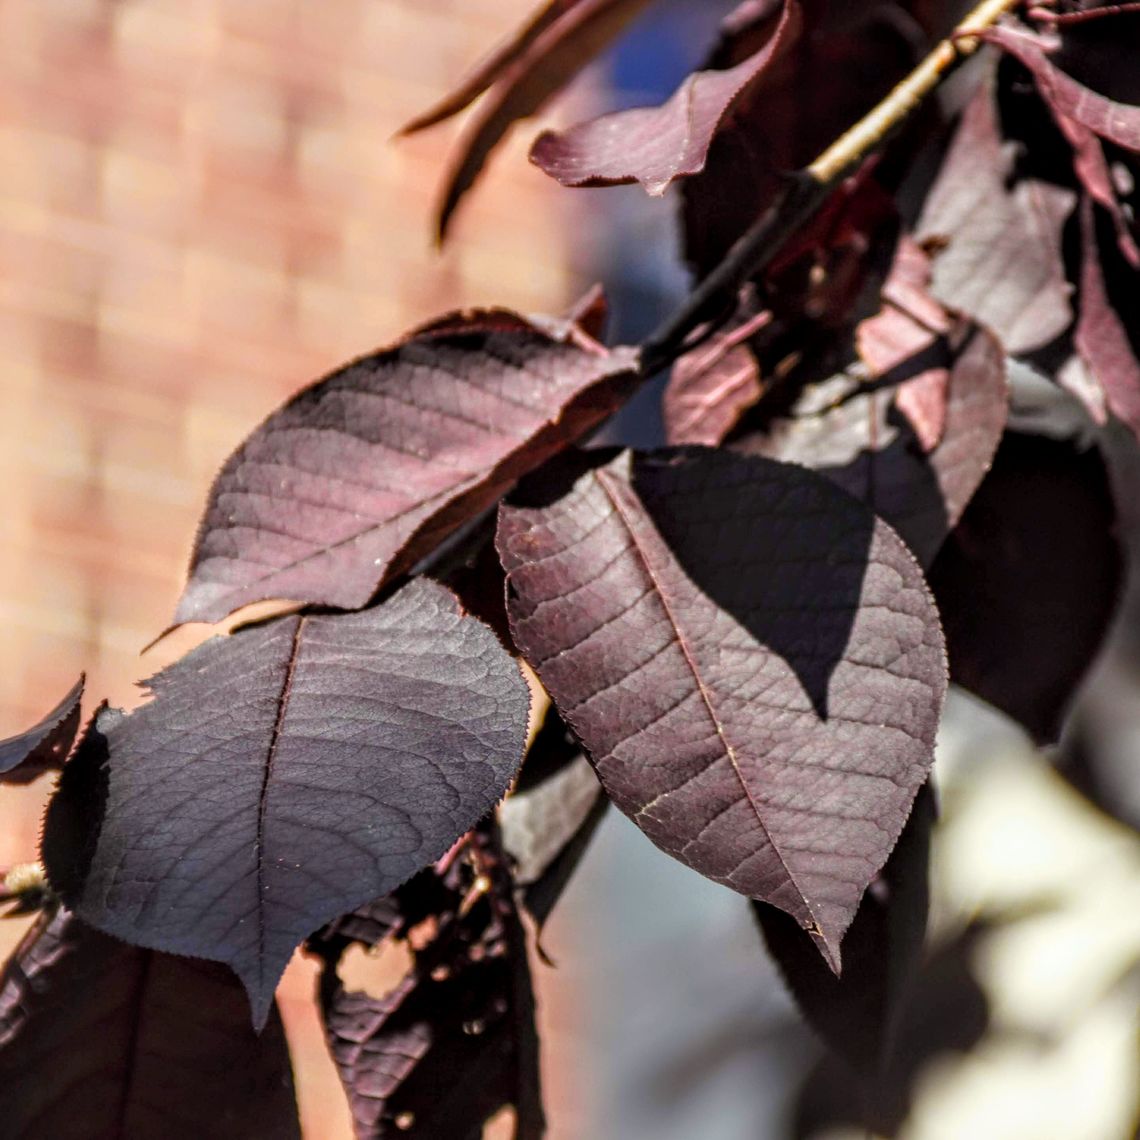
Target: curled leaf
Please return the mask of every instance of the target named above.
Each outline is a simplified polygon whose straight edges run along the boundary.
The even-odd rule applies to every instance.
[[[527,723],[528,692],[515,664],[489,629],[461,612],[452,594],[433,582],[418,578],[380,606],[352,615],[295,615],[212,640],[149,681],[154,699],[128,716],[111,710],[98,716],[65,771],[47,815],[43,852],[50,883],[79,915],[97,928],[140,945],[229,963],[247,986],[258,1025],[264,1021],[279,977],[297,943],[328,920],[390,890],[441,854],[500,799],[520,761]]]
[[[838,971],[840,940],[870,879],[880,868],[904,823],[916,790],[926,778],[946,680],[938,618],[916,563],[897,537],[862,505],[813,472],[760,459],[694,449],[611,461],[566,474],[563,487],[535,480],[501,508],[497,543],[508,577],[508,610],[516,643],[585,747],[609,796],[660,848],[716,881],[785,910],[816,938],[820,950]]]
[[[787,49],[798,37],[802,21],[798,0],[785,0],[781,19],[766,43],[741,63],[728,69],[693,72],[663,106],[620,111],[561,131],[547,131],[540,135],[531,148],[531,160],[549,175],[565,186],[598,186],[640,182],[650,195],[659,196],[676,179],[698,173],[703,168],[712,141],[724,116],[781,52]]]

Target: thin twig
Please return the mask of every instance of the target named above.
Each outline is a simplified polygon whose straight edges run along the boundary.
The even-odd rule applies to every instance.
[[[886,97],[803,170],[794,175],[787,189],[734,244],[717,267],[697,285],[681,304],[642,344],[642,366],[644,374],[652,374],[673,361],[685,348],[688,337],[700,323],[711,320],[716,328],[715,306],[734,296],[744,282],[766,269],[789,238],[815,214],[839,183],[904,124],[918,106],[957,66],[977,50],[980,41],[975,34],[995,24],[1001,16],[1019,5],[1023,0],[984,0],[905,78]],[[727,313],[720,315],[721,324]]]

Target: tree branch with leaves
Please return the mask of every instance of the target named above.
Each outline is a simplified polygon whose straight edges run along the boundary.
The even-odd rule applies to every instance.
[[[62,768],[44,828],[41,877],[4,897],[45,912],[0,984],[0,1067],[7,1075],[6,1136],[53,1136],[95,1081],[99,1136],[289,1136],[298,1133],[274,989],[297,945],[325,963],[320,1006],[360,1137],[469,1138],[506,1105],[521,1139],[543,1134],[528,927],[548,915],[610,802],[665,852],[748,900],[804,1014],[837,1052],[875,1069],[923,944],[934,744],[948,682],[963,684],[1049,743],[1112,618],[1120,570],[1110,494],[1098,452],[1029,431],[1010,413],[1011,377],[1029,372],[1096,425],[1114,419],[1140,433],[1135,175],[1140,174],[1140,110],[1119,43],[1140,31],[1133,5],[960,5],[929,0],[846,6],[821,0],[745,0],[725,21],[706,63],[666,101],[538,135],[531,161],[567,187],[640,183],[653,196],[676,184],[693,291],[643,344],[606,347],[597,295],[563,319],[491,309],[445,315],[303,389],[250,434],[224,465],[210,491],[174,622],[219,622],[254,602],[287,601],[288,612],[239,624],[149,680],[149,701],[130,715],[102,705],[81,729],[79,685],[29,733],[0,746],[0,780]],[[552,0],[410,131],[476,106],[445,187],[439,235],[505,132],[546,104],[646,6],[644,0]],[[670,447],[644,453],[584,443],[650,375],[673,366],[663,405]],[[346,948],[403,941],[413,951],[409,975],[382,1000],[346,991],[335,971]],[[1041,557],[1041,529],[1019,489],[1033,484],[1090,526],[1081,569]],[[930,97],[970,57],[964,104],[949,117]],[[80,1043],[96,1026],[115,1026],[90,1073]],[[64,1061],[25,1077],[49,1046]]]

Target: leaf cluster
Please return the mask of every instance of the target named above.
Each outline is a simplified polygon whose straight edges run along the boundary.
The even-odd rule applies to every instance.
[[[311,384],[258,426],[225,463],[212,485],[174,622],[219,622],[250,603],[287,600],[290,610],[213,638],[147,682],[148,702],[130,715],[103,706],[79,732],[80,683],[36,728],[0,746],[0,780],[22,780],[63,765],[44,828],[45,912],[0,984],[0,1069],[23,1090],[5,1103],[6,1136],[66,1135],[80,1102],[104,1135],[289,1136],[298,1133],[274,988],[298,945],[323,961],[320,1006],[359,1136],[474,1137],[500,1108],[513,1108],[519,1138],[543,1134],[529,948],[610,802],[666,853],[745,897],[809,1022],[852,1064],[875,1069],[923,948],[935,735],[948,682],[964,685],[1049,743],[1113,616],[1120,571],[1110,484],[1092,437],[1109,420],[1140,434],[1135,176],[1140,175],[1140,95],[1120,44],[1140,32],[1139,16],[1112,6],[997,6],[966,38],[982,51],[952,123],[930,104],[910,107],[824,178],[813,160],[927,57],[959,63],[961,6],[946,0],[847,5],[820,0],[744,0],[725,21],[705,63],[660,106],[621,111],[536,138],[531,160],[567,187],[640,183],[653,196],[679,184],[684,250],[698,286],[664,332],[640,346],[603,345],[604,300],[593,294],[563,319],[493,309],[449,314]],[[552,0],[409,131],[425,128],[478,102],[446,183],[439,234],[505,132],[550,100],[646,6],[645,0]],[[668,446],[651,452],[589,448],[589,435],[662,365],[673,365],[663,404]],[[347,949],[403,943],[413,952],[407,975],[382,999],[347,989],[337,970]],[[50,1075],[26,1076],[51,1051]]]

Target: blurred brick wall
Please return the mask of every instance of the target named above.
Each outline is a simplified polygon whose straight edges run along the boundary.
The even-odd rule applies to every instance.
[[[454,244],[442,257],[430,249],[430,214],[452,128],[397,143],[388,141],[401,123],[431,102],[531,5],[530,0],[3,0],[0,17],[0,736],[16,731],[46,710],[85,668],[90,701],[135,702],[132,683],[171,658],[170,646],[141,659],[138,651],[167,624],[179,590],[201,504],[213,472],[240,438],[288,394],[333,366],[394,337],[410,324],[452,306],[491,302],[557,312],[574,294],[564,237],[570,202],[524,161],[524,136],[508,148],[461,218]],[[290,1030],[300,1046],[306,1135],[320,1140],[345,1134],[345,1111],[307,1006],[310,977],[295,966],[285,992]],[[0,868],[33,856],[46,785],[0,792]],[[20,931],[12,922],[0,929],[0,948],[6,951]]]

